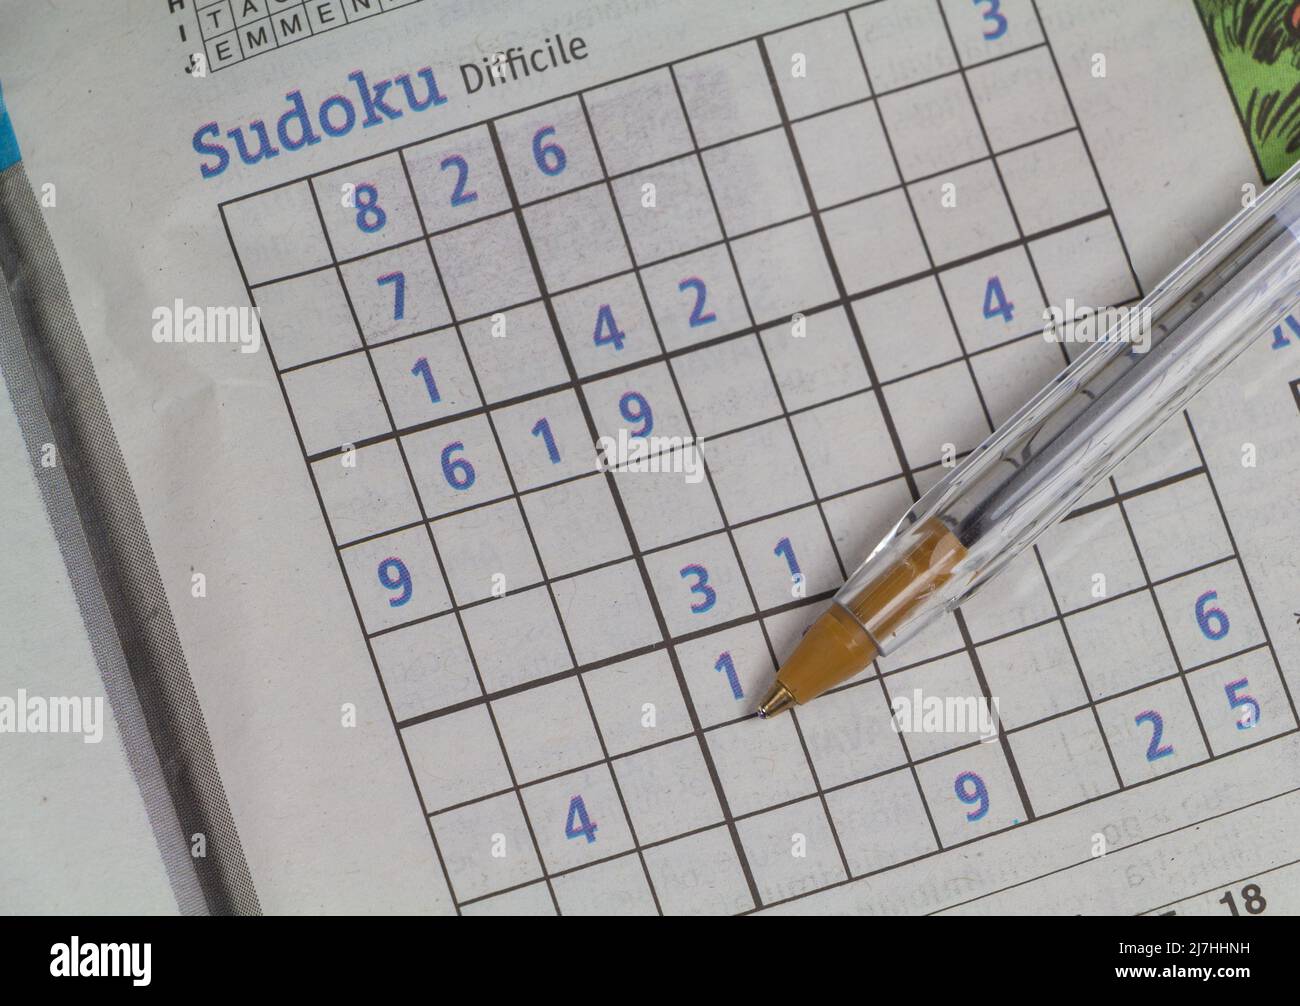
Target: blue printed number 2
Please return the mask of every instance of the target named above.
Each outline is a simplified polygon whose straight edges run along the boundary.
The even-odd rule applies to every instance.
[[[456,180],[450,200],[450,205],[454,207],[470,203],[478,199],[476,191],[465,191],[468,178],[468,164],[464,157],[459,155],[450,155],[442,160],[439,166],[443,172],[453,167],[457,172]]]
[[[1148,761],[1153,762],[1161,758],[1174,754],[1174,746],[1161,743],[1163,736],[1163,718],[1159,713],[1153,710],[1147,710],[1138,714],[1135,718],[1135,725],[1150,723],[1153,731],[1146,755]]]
[[[596,835],[597,825],[590,820],[582,795],[576,795],[571,798],[568,810],[565,829],[565,836],[571,839],[585,837],[588,844],[596,842]]]
[[[707,296],[707,289],[703,280],[697,277],[688,277],[680,282],[678,286],[679,292],[694,291],[695,299],[689,319],[689,324],[692,328],[715,322],[717,317],[715,312],[711,311],[705,312],[704,307]]]
[[[709,574],[706,568],[698,564],[689,564],[679,570],[679,574],[684,580],[694,576],[696,582],[690,586],[691,593],[700,595],[702,599],[691,604],[691,612],[699,614],[704,613],[713,608],[716,603],[717,597],[716,591],[708,583]]]
[[[987,5],[987,9],[983,13],[983,20],[990,23],[991,27],[987,28],[983,33],[983,38],[988,41],[992,41],[1001,38],[1006,32],[1008,25],[1007,18],[1000,11],[1000,0],[972,0],[975,6]]]

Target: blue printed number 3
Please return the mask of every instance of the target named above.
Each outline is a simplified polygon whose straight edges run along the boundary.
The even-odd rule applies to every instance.
[[[975,6],[987,5],[987,9],[983,12],[982,19],[990,25],[983,33],[983,38],[989,42],[1000,38],[1006,33],[1008,25],[1007,18],[1000,11],[1000,0],[972,0]]]
[[[700,595],[701,599],[691,604],[691,612],[699,614],[704,613],[713,608],[716,603],[717,597],[716,591],[708,583],[709,574],[706,568],[698,564],[690,564],[679,570],[679,574],[684,580],[694,576],[696,582],[689,587],[691,593]]]

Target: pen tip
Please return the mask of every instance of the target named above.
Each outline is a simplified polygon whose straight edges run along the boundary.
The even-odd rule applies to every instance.
[[[793,694],[783,685],[777,682],[770,691],[758,708],[756,715],[761,719],[769,719],[796,704]]]

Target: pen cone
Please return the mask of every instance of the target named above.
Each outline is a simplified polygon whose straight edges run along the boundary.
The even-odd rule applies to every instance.
[[[828,608],[806,632],[794,651],[781,667],[775,684],[758,709],[760,718],[769,718],[796,704],[806,702],[865,669],[877,655],[878,649],[855,617],[838,603],[832,602]]]

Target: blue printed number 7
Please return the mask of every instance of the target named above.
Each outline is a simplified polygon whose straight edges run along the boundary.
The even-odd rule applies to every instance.
[[[983,20],[990,23],[992,27],[985,30],[982,37],[989,42],[1001,38],[1006,32],[1008,25],[1007,18],[1000,11],[1000,0],[972,0],[975,6],[987,4],[988,9],[983,12]]]

